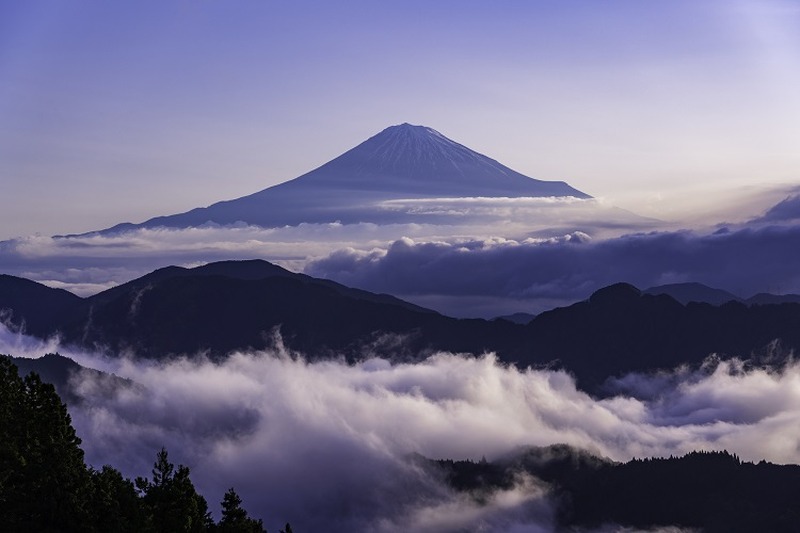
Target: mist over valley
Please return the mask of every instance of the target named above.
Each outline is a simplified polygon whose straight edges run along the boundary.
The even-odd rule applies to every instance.
[[[0,3],[0,532],[175,533],[427,532],[432,533],[668,533],[795,532],[800,518],[800,186],[797,141],[800,137],[800,8],[786,0],[550,2],[174,2],[28,0]]]

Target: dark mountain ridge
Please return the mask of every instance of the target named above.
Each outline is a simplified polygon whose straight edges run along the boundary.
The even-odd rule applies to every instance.
[[[21,376],[34,372],[40,376],[43,382],[52,384],[65,403],[71,406],[81,404],[86,400],[86,391],[81,392],[80,382],[84,378],[91,378],[93,385],[89,400],[96,403],[112,396],[121,389],[142,387],[128,379],[122,378],[116,375],[83,366],[72,359],[55,353],[49,353],[37,358],[26,358],[0,354],[0,357],[7,357],[18,369]]]
[[[784,294],[780,295],[767,293],[759,293],[747,298],[743,298],[725,290],[714,288],[695,282],[662,285],[645,289],[643,293],[655,295],[666,294],[683,304],[692,302],[707,303],[714,305],[721,305],[730,301],[735,301],[750,305],[789,303],[800,303],[800,294]]]
[[[492,338],[490,331],[503,332],[514,325],[494,326],[483,320],[456,320],[393,297],[347,287],[331,281],[293,273],[264,261],[226,261],[195,268],[167,267],[85,299],[76,297],[69,306],[42,327],[26,332],[42,338],[58,334],[64,343],[119,352],[130,350],[140,356],[157,358],[203,352],[219,359],[234,350],[262,349],[272,345],[274,332],[279,330],[289,348],[303,351],[310,359],[342,355],[352,360],[361,356],[364,349],[375,343],[392,342],[391,334],[403,335],[405,343],[399,353],[417,353],[428,348],[461,351],[477,347],[479,352],[490,347],[482,344],[481,337]],[[6,308],[11,325],[19,328],[37,314],[36,310],[15,305],[18,299],[6,298],[0,291],[0,309]],[[30,302],[39,301],[38,293],[55,291],[34,282],[27,282],[37,289],[31,292]]]
[[[81,298],[63,289],[55,289],[27,279],[0,273],[0,318],[6,322],[12,324],[18,328],[24,327],[27,332],[41,338],[52,333],[52,324],[59,321],[70,310],[76,308],[82,302]]]
[[[0,288],[0,307],[14,326],[37,324],[27,332],[41,338],[59,334],[63,343],[118,353],[129,350],[141,357],[164,358],[172,355],[204,353],[219,359],[234,351],[272,347],[276,331],[289,349],[301,351],[309,360],[341,356],[351,361],[374,355],[397,359],[420,359],[435,351],[480,353],[495,352],[501,361],[522,366],[564,368],[575,374],[581,387],[598,392],[608,377],[675,367],[682,364],[698,365],[711,354],[749,359],[759,363],[782,364],[800,345],[800,304],[790,303],[748,306],[734,301],[718,306],[702,303],[682,304],[667,295],[649,295],[624,282],[596,291],[588,300],[542,313],[525,325],[503,320],[453,319],[387,295],[378,295],[288,271],[262,261],[215,263],[192,269],[169,267],[82,300],[25,280],[16,281],[9,296]],[[55,298],[66,303],[55,311],[49,304]],[[30,297],[20,296],[19,287],[29,290]]]
[[[715,354],[722,358],[735,357],[761,362],[779,363],[786,360],[800,345],[800,305],[794,303],[748,306],[738,302],[729,302],[720,306],[692,302],[684,305],[667,295],[647,295],[629,284],[621,283],[598,290],[588,300],[540,314],[526,327],[539,358],[558,360],[566,369],[581,368],[577,374],[579,381],[585,376],[590,384],[597,385],[602,376],[618,376],[632,371],[645,372],[655,369],[671,369],[683,363],[698,364],[710,355]]]
[[[606,530],[608,524],[649,531],[661,527],[697,528],[708,533],[750,532],[755,531],[792,532],[797,530],[798,514],[795,495],[800,488],[800,466],[745,462],[725,451],[692,452],[680,457],[656,458],[617,463],[565,445],[555,445],[546,447],[531,447],[491,462],[415,459],[443,478],[450,486],[481,501],[497,490],[508,490],[518,485],[520,474],[528,474],[547,482],[555,506],[558,531],[572,531],[575,527]]]

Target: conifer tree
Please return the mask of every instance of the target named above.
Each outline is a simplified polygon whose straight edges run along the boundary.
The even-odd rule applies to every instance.
[[[173,464],[169,461],[166,449],[162,448],[158,455],[152,471],[153,478],[152,482],[144,478],[137,478],[135,483],[142,496],[145,507],[150,516],[150,526],[156,533],[205,532],[213,525],[206,500],[197,493],[189,477],[190,469],[180,464],[176,471]]]
[[[56,530],[65,531],[80,531],[89,528],[90,516],[89,509],[90,479],[84,463],[81,442],[71,424],[71,418],[52,385],[43,383],[37,374],[33,373],[21,379],[16,368],[7,357],[0,357],[0,435],[0,519],[3,523],[19,530],[42,531]]]
[[[225,494],[221,503],[222,509],[222,517],[218,525],[218,531],[225,533],[267,533],[263,526],[263,521],[250,518],[246,510],[241,507],[242,500],[235,491],[234,488],[230,488]]]

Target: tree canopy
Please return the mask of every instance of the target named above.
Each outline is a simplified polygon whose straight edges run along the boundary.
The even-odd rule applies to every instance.
[[[222,517],[218,524],[212,519],[206,499],[195,490],[188,467],[171,463],[166,449],[162,448],[157,454],[150,478],[137,477],[134,483],[109,464],[97,470],[86,465],[80,439],[76,433],[67,409],[51,384],[44,383],[35,372],[22,378],[9,357],[0,355],[0,530],[12,532],[34,531],[46,533],[50,532],[193,533],[207,532],[242,533],[266,533],[262,520],[250,518],[235,490],[230,488],[222,499]],[[288,523],[285,531],[292,532]]]

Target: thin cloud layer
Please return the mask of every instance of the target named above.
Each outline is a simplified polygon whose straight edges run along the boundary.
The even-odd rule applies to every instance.
[[[381,203],[381,210],[420,214],[421,224],[307,224],[278,228],[209,225],[184,229],[140,229],[114,234],[91,234],[56,238],[35,236],[0,242],[0,258],[4,273],[25,277],[86,296],[169,265],[194,266],[217,260],[261,258],[291,269],[369,290],[387,292],[450,315],[490,317],[518,312],[539,312],[585,298],[595,290],[616,281],[626,281],[642,287],[695,280],[745,296],[758,292],[786,293],[800,291],[797,271],[800,230],[788,225],[766,226],[769,216],[744,225],[708,231],[668,230],[642,234],[642,226],[652,227],[653,221],[642,219],[595,199],[555,198],[411,198]],[[791,210],[796,202],[795,187],[785,203],[774,207],[773,212]]]
[[[209,224],[193,228],[142,228],[116,233],[94,233],[61,237],[31,236],[0,242],[0,261],[4,273],[26,277],[85,296],[116,284],[125,282],[161,267],[174,264],[186,266],[227,259],[265,259],[295,271],[302,271],[309,261],[324,257],[337,250],[351,248],[363,250],[388,247],[392,242],[404,236],[427,241],[444,241],[495,238],[499,233],[508,238],[523,240],[533,234],[550,236],[569,231],[581,230],[596,237],[616,236],[633,228],[650,227],[654,223],[597,201],[569,198],[435,198],[396,200],[381,206],[380,211],[409,213],[419,219],[418,223],[303,224],[276,228],[265,228],[243,224],[228,226]]]
[[[214,503],[230,485],[235,486],[252,514],[263,517],[269,529],[289,519],[298,530],[375,530],[456,531],[467,527],[489,531],[551,531],[554,511],[545,488],[531,478],[483,503],[454,493],[410,458],[415,452],[431,458],[500,458],[521,446],[566,443],[621,461],[636,457],[678,455],[694,450],[727,450],[751,461],[800,462],[800,364],[777,371],[747,370],[737,361],[714,363],[693,372],[681,368],[670,374],[625,376],[617,383],[619,395],[598,400],[576,389],[574,380],[564,372],[508,368],[489,355],[478,357],[440,353],[417,365],[372,358],[354,366],[335,361],[309,363],[279,347],[269,352],[236,354],[223,364],[184,359],[161,365],[66,352],[78,361],[132,379],[145,388],[125,388],[100,402],[95,392],[104,385],[87,376],[76,376],[75,386],[86,401],[70,410],[90,464],[112,463],[129,476],[148,474],[157,450],[166,445],[174,461],[189,465],[197,487]],[[0,352],[57,348],[1,330]]]

